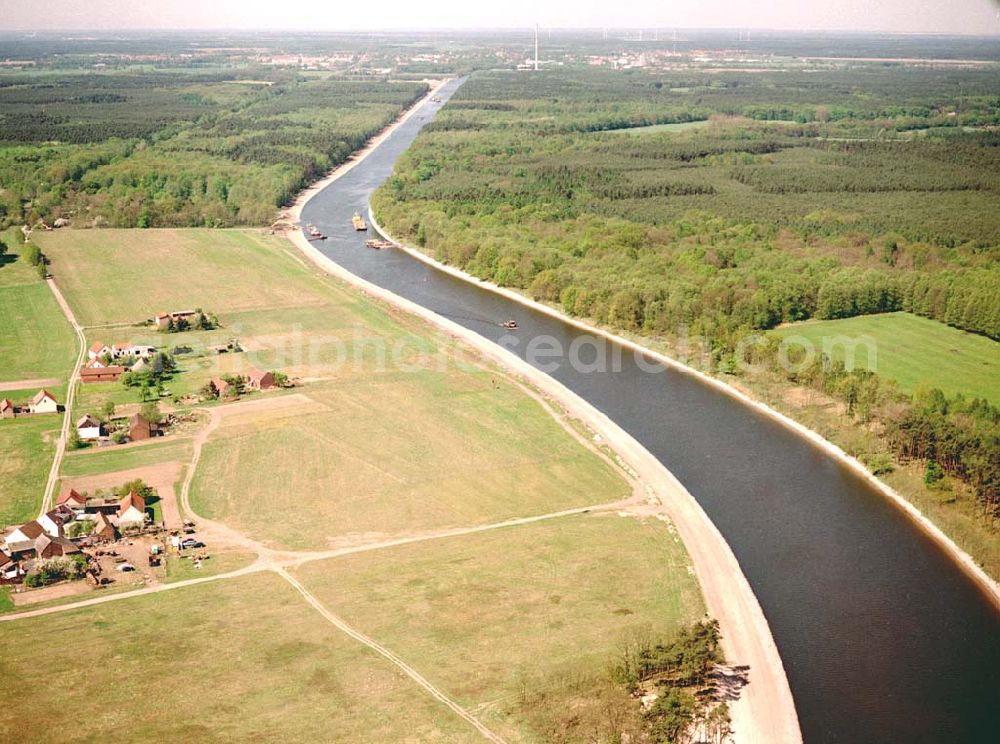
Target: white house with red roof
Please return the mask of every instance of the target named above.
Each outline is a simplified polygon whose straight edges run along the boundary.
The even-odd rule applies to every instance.
[[[105,356],[111,356],[112,351],[111,348],[99,341],[95,341],[88,350],[88,358],[91,360],[95,360]]]
[[[145,504],[143,499],[134,491],[130,491],[126,496],[121,499],[116,515],[117,517],[117,524],[120,526],[127,524],[137,524],[141,525],[145,520]]]
[[[31,414],[48,413],[58,413],[58,403],[54,397],[46,390],[42,389],[33,397],[29,403],[29,410]]]

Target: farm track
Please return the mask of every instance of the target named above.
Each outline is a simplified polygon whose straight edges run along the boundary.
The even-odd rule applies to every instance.
[[[56,451],[47,481],[39,514],[41,516],[51,509],[55,485],[58,480],[62,461],[66,451],[70,428],[72,424],[72,409],[75,398],[76,387],[82,365],[86,356],[86,343],[84,331],[77,321],[76,317],[57,286],[53,278],[49,277],[46,282],[53,293],[58,304],[73,328],[78,340],[79,348],[77,360],[69,380],[64,408],[64,418],[60,436],[56,444]]]

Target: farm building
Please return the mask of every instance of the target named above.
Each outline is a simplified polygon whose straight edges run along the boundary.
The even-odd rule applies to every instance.
[[[29,403],[29,411],[34,414],[45,413],[58,413],[58,403],[54,397],[47,391],[42,389],[33,397]]]
[[[0,419],[13,418],[15,417],[15,409],[13,403],[8,399],[2,399],[0,402]]]
[[[137,441],[149,439],[157,433],[157,429],[156,425],[151,423],[140,414],[136,413],[130,417],[128,425],[128,436],[130,441]]]
[[[80,375],[81,382],[86,383],[109,382],[117,382],[126,369],[119,366],[98,367],[88,366],[81,370]]]
[[[38,519],[38,523],[42,526],[46,533],[52,536],[59,536],[63,534],[65,525],[73,521],[75,517],[75,513],[67,506],[57,506],[56,508],[45,513]]]
[[[129,494],[121,499],[117,513],[117,521],[119,525],[141,523],[145,522],[145,501],[134,491],[130,491]]]
[[[71,541],[64,537],[45,534],[36,539],[35,544],[35,550],[37,558],[41,559],[50,558],[68,555],[80,552],[79,548]]]
[[[86,499],[74,489],[70,490],[61,494],[57,500],[57,505],[66,507],[74,511],[84,511],[86,504]]]
[[[210,384],[216,392],[217,396],[221,398],[225,396],[230,387],[230,384],[220,377],[213,377]]]
[[[90,535],[91,539],[95,542],[110,542],[115,540],[116,536],[114,527],[106,515],[102,513],[97,513],[93,519],[94,527]]]
[[[105,356],[111,356],[111,348],[99,341],[92,344],[88,351],[88,358],[91,360],[97,360]]]
[[[28,542],[32,542],[45,532],[41,524],[36,520],[32,520],[23,524],[6,536],[6,545],[13,550],[12,546]]]
[[[161,330],[166,330],[171,324],[171,322],[175,323],[180,320],[184,320],[189,322],[193,320],[197,314],[194,310],[189,311],[177,311],[166,313],[166,312],[157,314],[155,320],[157,328]]]
[[[263,371],[253,367],[248,373],[246,377],[247,381],[247,389],[252,390],[266,390],[275,388],[276,386],[274,375],[270,372]]]
[[[87,413],[77,421],[76,426],[77,434],[81,440],[95,440],[100,438],[101,434],[101,422],[95,417]]]
[[[117,359],[131,356],[140,359],[149,359],[156,351],[155,347],[149,345],[135,344],[113,344],[111,357]]]

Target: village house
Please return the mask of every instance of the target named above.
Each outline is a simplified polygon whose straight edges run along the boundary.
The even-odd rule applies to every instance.
[[[42,389],[33,397],[29,403],[29,412],[33,414],[50,413],[58,413],[58,403],[54,397],[47,391]]]
[[[106,356],[109,357],[113,354],[110,348],[99,341],[92,344],[88,351],[88,357],[91,361],[98,360]]]
[[[80,548],[67,538],[59,536],[52,536],[45,534],[36,539],[35,544],[35,549],[36,557],[40,559],[58,557],[72,554],[80,552]]]
[[[59,496],[57,500],[57,506],[64,506],[75,512],[80,512],[84,510],[86,505],[86,499],[73,488]]]
[[[67,506],[60,505],[39,517],[38,522],[42,527],[46,533],[52,536],[60,536],[64,534],[65,525],[73,521],[75,517],[75,513]]]
[[[14,546],[25,543],[33,543],[35,539],[44,533],[45,531],[41,524],[35,520],[31,520],[14,529],[6,538],[6,543],[11,552],[14,552]]]
[[[158,430],[156,425],[151,423],[140,414],[136,413],[130,417],[128,425],[128,437],[130,441],[137,441],[146,440],[157,434]]]
[[[15,409],[11,400],[7,399],[2,399],[0,402],[0,419],[15,418]]]
[[[77,421],[76,426],[77,434],[81,440],[95,440],[100,438],[101,434],[101,424],[100,420],[90,414],[86,414]]]
[[[0,583],[12,583],[20,580],[23,575],[23,571],[15,560],[4,552],[0,551]]]
[[[134,372],[149,368],[150,364],[145,358],[139,358],[132,366],[130,370]]]
[[[246,377],[247,382],[246,386],[248,390],[267,390],[277,387],[273,373],[260,370],[256,368],[252,368],[248,373]]]
[[[97,513],[93,518],[94,527],[90,534],[91,540],[96,543],[112,542],[116,539],[116,535],[114,527],[108,518],[104,513]]]
[[[80,379],[82,383],[113,382],[117,382],[125,371],[125,368],[118,366],[104,366],[100,364],[93,366],[93,362],[80,371]]]
[[[111,358],[118,359],[128,357],[133,357],[139,359],[149,359],[156,351],[155,347],[149,345],[133,344],[113,344]]]
[[[219,398],[221,398],[225,396],[230,387],[230,384],[220,377],[213,377],[210,383]]]
[[[193,311],[177,311],[166,313],[158,313],[155,319],[156,325],[159,330],[166,330],[170,325],[172,320],[175,324],[179,320],[184,320],[190,322],[194,320],[198,312]]]
[[[131,491],[126,496],[121,499],[117,513],[117,522],[119,526],[138,523],[140,525],[144,523],[145,519],[145,502],[135,491]]]
[[[97,514],[102,513],[108,515],[113,515],[117,512],[120,502],[118,498],[103,498],[94,497],[86,499],[84,510],[85,514]]]

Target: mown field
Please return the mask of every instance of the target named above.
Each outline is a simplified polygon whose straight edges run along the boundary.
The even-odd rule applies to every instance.
[[[12,230],[0,233],[4,249],[0,253],[0,383],[43,378],[68,378],[76,356],[76,340],[71,327],[60,309],[47,285],[40,278],[35,267],[29,265],[21,257],[22,246],[15,238]]]
[[[38,511],[55,450],[55,441],[62,423],[62,417],[52,414],[24,417],[12,420],[0,420],[0,526],[20,523],[35,516]],[[12,393],[0,393],[1,398]]]
[[[354,627],[374,637],[422,671],[434,683],[513,741],[587,740],[603,728],[615,695],[606,689],[608,669],[627,639],[665,637],[703,614],[702,602],[682,545],[665,522],[609,514],[572,517],[306,564],[295,574],[311,592]]]
[[[0,625],[0,671],[10,683],[0,688],[0,730],[7,739],[45,741],[53,731],[71,732],[75,740],[133,741],[143,739],[222,741],[276,740],[405,741],[475,741],[474,730],[412,683],[391,664],[332,627],[285,582],[270,573],[223,581]],[[61,675],[86,675],[78,684],[51,684],[54,669]],[[67,649],[71,649],[72,665],[67,664]]]
[[[572,438],[548,412],[512,384],[484,371],[400,373],[338,377],[336,383],[302,389],[319,404],[317,410],[280,418],[246,417],[221,427],[206,444],[192,488],[192,506],[199,514],[228,523],[264,542],[295,549],[318,549],[344,538],[409,533],[490,522],[622,499],[630,495],[629,483],[609,465]]]
[[[785,326],[774,332],[783,338],[800,337],[808,340],[820,352],[825,340],[832,344],[834,360],[845,361],[846,345],[837,341],[844,338],[857,343],[853,364],[868,368],[882,377],[896,381],[901,389],[911,393],[919,386],[938,388],[949,396],[961,394],[967,398],[984,398],[995,404],[1000,403],[1000,343],[987,338],[958,330],[937,322],[905,313],[891,313],[828,321],[811,321]],[[874,341],[875,355],[870,359],[865,342],[866,337]]]

